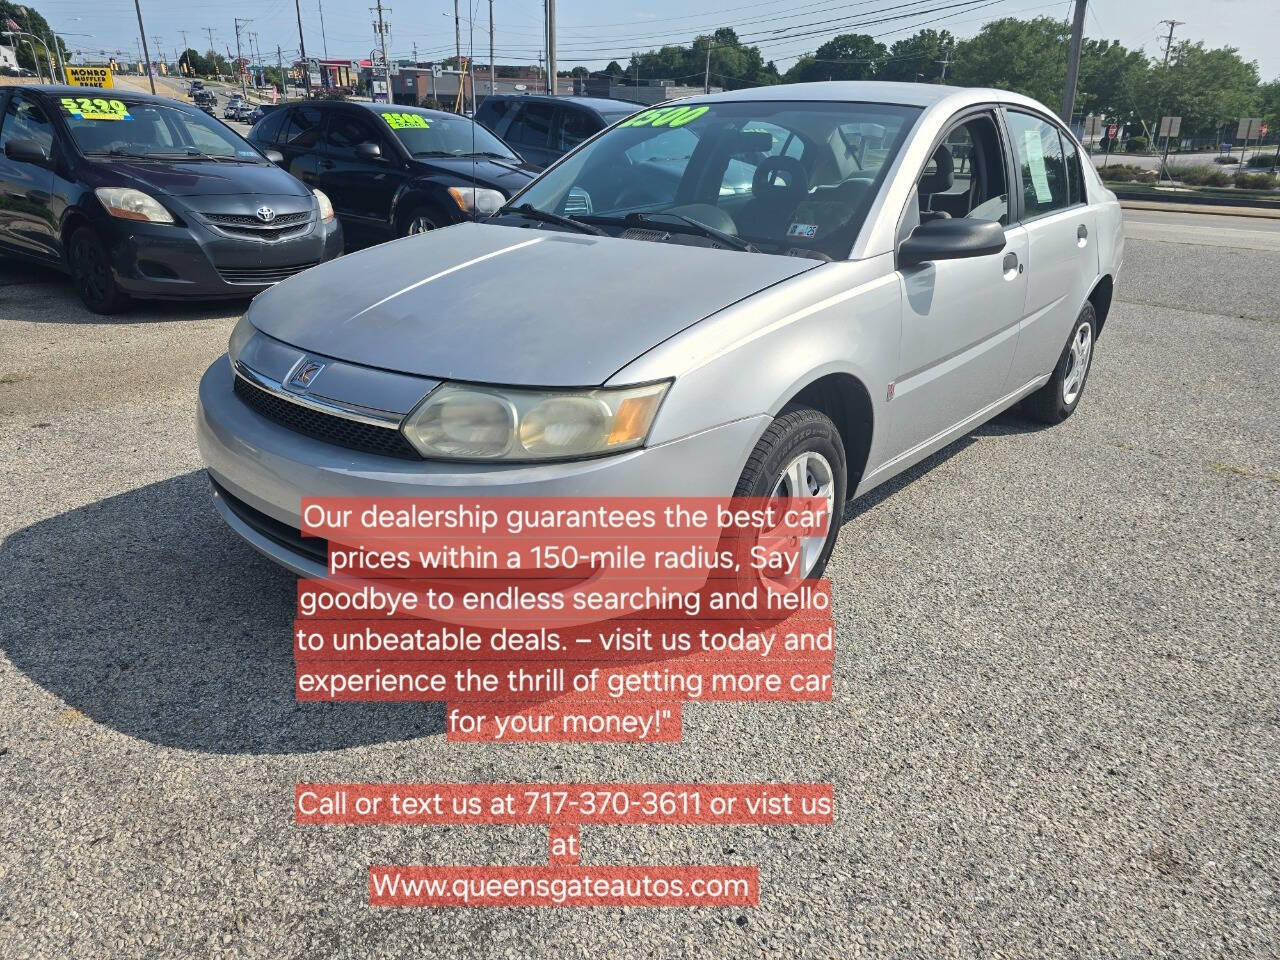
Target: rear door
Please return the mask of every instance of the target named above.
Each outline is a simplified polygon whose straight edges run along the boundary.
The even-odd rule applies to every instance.
[[[555,118],[556,108],[552,103],[535,100],[520,103],[504,138],[530,164],[541,168],[550,164],[563,153],[551,143],[551,132]]]
[[[1079,150],[1073,138],[1049,118],[1019,109],[1006,109],[1005,114],[1016,162],[1023,223],[1028,237],[1026,300],[1010,382],[1020,386],[1052,372],[1073,328],[1074,322],[1098,275],[1096,212],[1087,204]]]
[[[4,154],[4,147],[10,140],[27,139],[40,144],[51,156],[55,154],[55,131],[51,120],[41,102],[30,94],[19,91],[10,96],[0,120],[0,242],[24,253],[48,259],[56,259],[58,255],[57,228],[52,204],[53,198],[54,174],[50,167],[11,159]]]
[[[560,155],[567,153],[602,129],[604,125],[599,116],[593,111],[572,104],[564,104],[559,107],[554,123],[552,134],[552,145]]]

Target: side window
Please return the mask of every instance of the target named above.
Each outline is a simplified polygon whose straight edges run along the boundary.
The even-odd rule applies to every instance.
[[[284,110],[275,110],[265,116],[256,127],[254,132],[255,138],[264,143],[275,143],[280,133],[283,122],[289,111]]]
[[[533,147],[548,147],[554,109],[553,105],[539,102],[530,102],[523,105],[510,127],[505,139],[516,144]]]
[[[1033,217],[1064,208],[1069,204],[1067,170],[1060,137],[1056,126],[1029,114],[1011,110],[1007,113],[1014,152],[1021,173],[1025,216]]]
[[[14,94],[9,100],[0,129],[0,151],[10,139],[31,139],[44,147],[46,151],[51,151],[53,142],[53,128],[40,105],[20,94]]]
[[[565,106],[561,108],[559,121],[557,123],[557,142],[558,149],[568,152],[601,129],[602,125],[590,112]]]
[[[1071,205],[1085,203],[1087,199],[1084,183],[1084,177],[1079,150],[1073,140],[1065,135],[1060,135],[1066,155],[1068,186],[1068,201]]]
[[[967,120],[952,128],[927,164],[919,182],[921,221],[942,217],[990,220],[1007,223],[1008,203],[1004,154],[996,123],[992,116],[984,114]]]
[[[356,145],[366,142],[381,143],[381,138],[365,118],[346,112],[330,113],[324,140],[326,146],[332,150],[346,154],[353,154]]]
[[[314,147],[319,140],[323,114],[319,109],[309,106],[301,106],[291,110],[282,135],[281,142],[292,147],[307,148]]]

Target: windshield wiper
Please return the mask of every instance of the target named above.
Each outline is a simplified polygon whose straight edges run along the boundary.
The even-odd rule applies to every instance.
[[[759,250],[747,241],[709,226],[689,216],[671,212],[659,211],[652,213],[633,212],[620,219],[627,224],[660,227],[666,225],[658,218],[670,218],[681,222],[690,229],[682,232],[691,232],[714,240],[725,246],[745,252],[759,252]]]
[[[509,211],[527,218],[577,230],[581,232],[602,236],[608,235],[605,231],[593,225],[574,218],[540,210],[527,203],[525,203]]]
[[[505,160],[515,160],[516,158],[510,155],[489,151],[473,151],[463,155],[468,156],[490,157]]]
[[[118,146],[114,146],[105,151],[86,151],[85,156],[100,156],[121,157],[133,159],[150,159],[150,155],[128,150]]]
[[[447,157],[460,156],[450,151],[440,150],[431,150],[427,151],[418,151],[411,154],[414,157]]]

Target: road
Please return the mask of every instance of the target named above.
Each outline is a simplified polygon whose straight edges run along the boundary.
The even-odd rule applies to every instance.
[[[242,544],[213,514],[192,431],[197,377],[222,350],[240,305],[144,305],[113,321],[87,315],[59,276],[6,266],[0,282],[0,742],[0,957],[750,957],[1273,957],[1280,938],[1280,584],[1280,297],[1274,227],[1144,213],[1130,218],[1125,270],[1078,415],[1050,430],[1008,415],[961,440],[857,505],[843,529],[830,566],[837,616],[836,696],[830,704],[701,704],[686,709],[684,742],[673,747],[446,745],[438,708],[295,703],[290,639],[295,581]],[[546,831],[533,828],[295,829],[290,816],[296,780],[683,780],[834,781],[838,810],[831,828],[599,828],[583,830],[584,863],[759,863],[762,898],[757,909],[371,911],[365,870],[369,863],[538,863],[546,860]]]

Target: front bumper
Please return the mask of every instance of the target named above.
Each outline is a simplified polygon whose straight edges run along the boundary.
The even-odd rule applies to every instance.
[[[250,509],[297,530],[302,497],[491,496],[524,497],[663,496],[731,496],[748,456],[769,421],[767,415],[735,421],[662,444],[608,457],[564,463],[534,464],[464,464],[428,461],[407,461],[346,449],[303,436],[255,413],[232,392],[234,374],[225,354],[207,370],[200,384],[196,439],[213,482]],[[218,493],[218,510],[234,530],[271,559],[304,576],[323,576],[324,570],[315,559],[286,544],[287,538],[263,535],[264,524],[250,524]]]
[[[306,235],[273,243],[234,238],[220,234],[189,217],[186,226],[154,224],[106,218],[107,241],[112,254],[113,273],[120,288],[136,298],[248,298],[306,267],[333,259],[343,252],[342,230],[337,219],[317,222]]]

